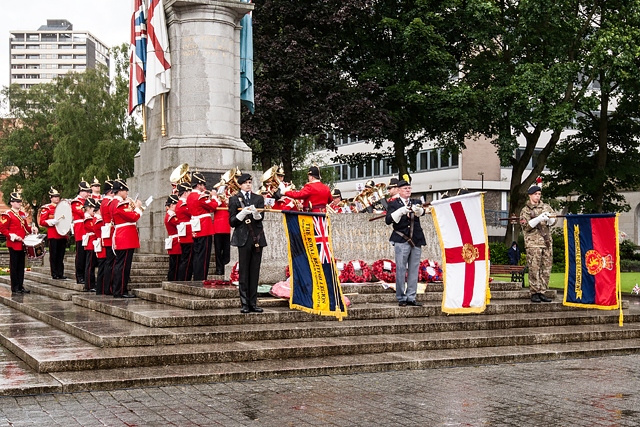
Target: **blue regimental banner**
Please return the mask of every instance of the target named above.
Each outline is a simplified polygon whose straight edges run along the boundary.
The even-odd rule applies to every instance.
[[[340,320],[347,315],[346,307],[344,303],[330,237],[330,224],[329,219],[324,213],[311,213],[291,211],[283,211],[284,225],[288,237],[289,263],[291,278],[291,289],[290,308],[327,316],[335,316]]]

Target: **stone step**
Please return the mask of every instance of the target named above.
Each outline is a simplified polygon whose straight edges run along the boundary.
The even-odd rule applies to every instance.
[[[147,275],[158,276],[163,277],[163,280],[167,280],[166,279],[168,268],[168,264],[165,266],[159,266],[140,264],[136,264],[132,264],[131,273],[132,278],[138,275]],[[75,278],[75,268],[73,264],[69,265],[65,264],[65,275],[69,277],[74,276]],[[34,267],[31,271],[36,271],[40,273],[46,274],[50,274],[50,271],[48,267]]]
[[[167,263],[168,265],[169,260],[168,255],[162,254],[148,254],[134,253],[133,259],[133,263],[141,262],[148,263],[152,262],[163,263]],[[67,252],[64,259],[66,263],[70,263],[73,264],[75,260],[75,252]]]
[[[384,286],[383,282],[376,282],[374,283],[361,283],[357,284],[347,283],[342,283],[341,285],[344,293],[388,293],[394,291]],[[498,282],[494,281],[489,284],[491,292],[496,291],[510,291],[523,289],[522,284],[514,282]],[[441,282],[436,282],[434,283],[427,283],[426,286],[425,292],[431,292],[442,293],[444,290],[444,284]]]
[[[177,307],[168,309],[166,305],[140,299],[118,299],[97,295],[84,294],[73,296],[73,302],[84,307],[151,327],[171,327],[237,324],[297,322],[306,322],[316,320],[317,316],[297,310],[291,310],[287,307],[264,307],[264,313],[257,315],[244,315],[239,312],[239,302],[237,308],[192,310]],[[406,317],[435,316],[443,315],[440,302],[427,302],[421,307],[398,307],[397,303],[368,303],[351,306],[348,310],[348,319],[372,319]],[[526,299],[510,299],[506,300],[494,300],[485,310],[484,315],[516,313],[536,313],[552,311],[565,311],[573,308],[563,306],[561,301],[541,304],[535,304]]]
[[[238,291],[236,287],[234,297],[224,299],[220,298],[213,299],[209,297],[204,297],[179,293],[170,291],[160,288],[151,288],[149,289],[135,289],[135,295],[142,299],[153,302],[160,303],[191,310],[197,310],[223,308],[239,308],[239,300]],[[262,307],[272,307],[277,306],[286,307],[290,306],[288,300],[270,297],[258,299],[258,304]]]
[[[101,347],[115,347],[214,342],[229,342],[235,340],[252,340],[347,336],[370,334],[393,334],[482,329],[501,329],[517,327],[552,326],[609,323],[617,321],[617,312],[576,310],[540,313],[531,318],[517,314],[510,314],[490,316],[478,315],[440,317],[408,317],[393,319],[354,320],[339,322],[315,316],[303,324],[294,322],[268,323],[239,323],[226,325],[155,328],[143,326],[127,320],[117,318],[65,301],[55,301],[40,295],[24,295],[10,296],[7,291],[1,298],[5,305],[88,342]],[[238,320],[256,321],[259,316],[238,314]],[[629,317],[628,321],[640,321],[640,315]],[[405,311],[406,317],[411,315],[411,311]],[[310,316],[301,312],[294,312]]]
[[[460,352],[486,347],[532,346],[559,343],[577,343],[576,349],[585,342],[603,342],[611,340],[628,340],[627,344],[640,348],[640,323],[627,323],[623,329],[616,324],[583,325],[463,331],[350,336],[221,342],[214,345],[210,343],[145,346],[122,348],[99,348],[70,335],[54,331],[40,331],[32,338],[22,333],[16,333],[9,328],[4,329],[1,337],[3,345],[39,372],[82,371],[97,369],[118,369],[123,367],[162,366],[202,363],[246,362],[259,360],[304,359],[312,357],[328,357],[340,355],[381,354],[391,352],[408,352],[455,349]],[[35,332],[49,325],[24,323],[23,328],[32,327]],[[19,339],[12,339],[16,334]]]
[[[46,285],[49,285],[73,291],[82,292],[84,285],[76,283],[74,274],[64,273],[69,278],[66,280],[53,279],[50,275],[49,271],[43,272],[39,270],[33,270],[33,268],[31,272],[25,272],[25,278],[33,282]]]
[[[93,390],[108,390],[137,387],[157,387],[166,385],[240,381],[291,377],[346,374],[412,369],[427,369],[452,366],[471,366],[487,364],[528,362],[558,360],[568,358],[584,358],[607,355],[624,355],[640,352],[638,340],[613,340],[605,341],[574,343],[559,343],[530,346],[494,347],[476,348],[472,352],[467,349],[429,350],[406,352],[389,352],[373,354],[343,355],[280,360],[264,360],[244,362],[232,362],[125,368],[115,370],[99,369],[83,372],[53,372],[50,376],[58,382],[63,393]]]

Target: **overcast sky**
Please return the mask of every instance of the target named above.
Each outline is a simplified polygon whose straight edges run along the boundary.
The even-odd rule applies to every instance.
[[[8,86],[10,73],[9,62],[9,45],[10,31],[17,30],[36,30],[42,25],[46,24],[47,19],[65,19],[72,23],[75,31],[88,31],[108,46],[118,45],[129,40],[130,22],[133,6],[133,0],[16,0],[1,0],[1,7],[3,18],[0,22],[0,87]]]

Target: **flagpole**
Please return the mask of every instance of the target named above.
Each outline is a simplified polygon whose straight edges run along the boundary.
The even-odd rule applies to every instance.
[[[166,136],[166,132],[165,113],[165,95],[163,92],[161,95],[161,134],[163,137]]]
[[[143,142],[146,142],[147,140],[146,121],[146,107],[144,103],[142,104],[141,105],[142,111],[142,115],[143,135]]]

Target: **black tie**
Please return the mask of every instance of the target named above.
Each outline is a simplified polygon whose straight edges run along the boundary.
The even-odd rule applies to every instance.
[[[251,204],[249,193],[245,192],[244,194],[245,200],[245,205],[248,206]]]

